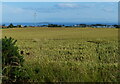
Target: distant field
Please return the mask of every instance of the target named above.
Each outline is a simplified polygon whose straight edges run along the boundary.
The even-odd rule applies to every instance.
[[[29,73],[30,79],[31,81],[46,82],[118,82],[118,33],[118,29],[110,28],[15,28],[13,29],[3,29],[2,32],[2,37],[13,37],[13,38],[18,40],[17,44],[21,50],[25,51],[24,52],[25,62],[24,66],[27,70],[28,75]]]
[[[28,40],[32,39],[30,40],[35,39],[102,39],[115,40],[115,39],[117,40],[118,39],[117,34],[118,36],[118,29],[106,28],[15,28],[13,29],[5,29],[1,32],[3,32],[3,37],[6,36],[10,36],[15,37],[13,38],[20,40],[18,39],[23,40],[27,40],[30,39]]]

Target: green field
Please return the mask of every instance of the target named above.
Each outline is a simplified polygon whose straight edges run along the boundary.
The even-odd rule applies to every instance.
[[[20,49],[20,51],[24,51],[25,64],[24,65],[30,78],[30,81],[45,82],[118,82],[118,33],[118,29],[110,28],[13,28],[9,29],[3,29],[2,32],[2,37],[13,37],[13,38],[18,40],[17,44]]]

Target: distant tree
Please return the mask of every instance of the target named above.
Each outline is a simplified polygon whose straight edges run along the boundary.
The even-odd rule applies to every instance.
[[[17,25],[17,27],[21,27],[21,25]]]
[[[23,27],[28,27],[26,25]]]
[[[8,28],[12,28],[15,27],[12,23],[8,26]]]
[[[120,28],[120,25],[112,25],[116,28]]]
[[[87,27],[87,25],[85,24],[80,24],[80,27]]]
[[[48,24],[48,27],[62,27],[62,25],[52,24]]]

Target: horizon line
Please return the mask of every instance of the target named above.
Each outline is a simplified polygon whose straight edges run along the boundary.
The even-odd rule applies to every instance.
[[[27,23],[40,24],[68,24],[66,23],[71,24],[117,24],[118,26],[118,22],[116,23],[108,23],[100,22],[102,23],[98,22],[85,22],[87,23],[83,22],[35,22],[37,23],[33,22],[3,22],[0,24],[11,24],[9,23],[16,24],[22,24],[20,23],[24,24]]]

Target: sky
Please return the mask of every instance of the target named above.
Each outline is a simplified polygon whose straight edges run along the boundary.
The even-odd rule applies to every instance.
[[[20,23],[27,22],[25,23],[38,22],[60,22],[65,23],[63,22],[74,23],[104,23],[109,24],[107,23],[113,24],[117,24],[118,22],[118,3],[116,2],[3,2],[2,5],[2,22],[5,23]],[[36,20],[35,18],[36,16]]]
[[[119,0],[0,0],[0,1],[5,2],[119,2]]]

